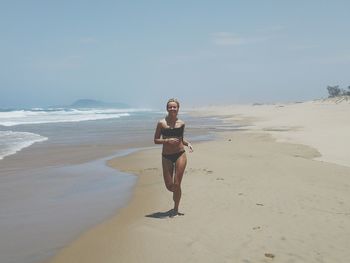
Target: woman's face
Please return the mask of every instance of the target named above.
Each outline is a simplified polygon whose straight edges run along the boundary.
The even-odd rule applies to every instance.
[[[167,105],[167,109],[168,113],[172,115],[176,115],[177,114],[179,109],[177,103],[175,102],[169,102]]]

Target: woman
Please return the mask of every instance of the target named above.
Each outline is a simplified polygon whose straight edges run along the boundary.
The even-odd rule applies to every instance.
[[[188,146],[191,153],[193,150],[192,145],[183,138],[185,123],[177,118],[180,105],[176,99],[169,99],[166,106],[168,114],[165,118],[159,121],[157,125],[154,137],[154,144],[163,144],[162,155],[163,178],[167,189],[173,193],[174,207],[172,216],[182,215],[184,214],[179,213],[179,205],[181,197],[181,183],[187,162],[184,146]]]

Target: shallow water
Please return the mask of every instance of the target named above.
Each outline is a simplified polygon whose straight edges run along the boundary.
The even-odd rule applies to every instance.
[[[58,249],[62,247],[84,230],[100,222],[113,214],[116,210],[124,205],[131,195],[132,188],[136,181],[136,177],[120,172],[105,165],[107,157],[87,163],[58,167],[32,169],[28,171],[9,172],[4,176],[0,176],[0,191],[1,195],[0,202],[0,248],[1,262],[38,262],[53,255]],[[133,151],[122,151],[108,158],[120,156]]]

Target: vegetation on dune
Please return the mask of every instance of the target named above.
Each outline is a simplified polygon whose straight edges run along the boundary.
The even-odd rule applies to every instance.
[[[348,90],[346,90],[339,88],[339,85],[335,85],[337,86],[327,86],[327,88],[329,95],[328,97],[331,98],[343,96],[350,96],[350,86],[348,86]]]

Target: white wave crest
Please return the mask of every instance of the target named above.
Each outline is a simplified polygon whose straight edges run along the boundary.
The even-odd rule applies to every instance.
[[[0,160],[1,160],[6,156],[12,155],[21,150],[37,142],[41,142],[46,140],[49,139],[38,134],[37,134],[26,132],[1,131],[0,132]]]
[[[77,122],[93,120],[110,119],[123,117],[130,116],[131,112],[149,111],[146,109],[80,109],[50,109],[44,110],[37,108],[39,109],[25,110],[20,110],[8,111],[0,112],[0,125],[7,126],[11,126],[27,124],[55,123],[62,122]]]

